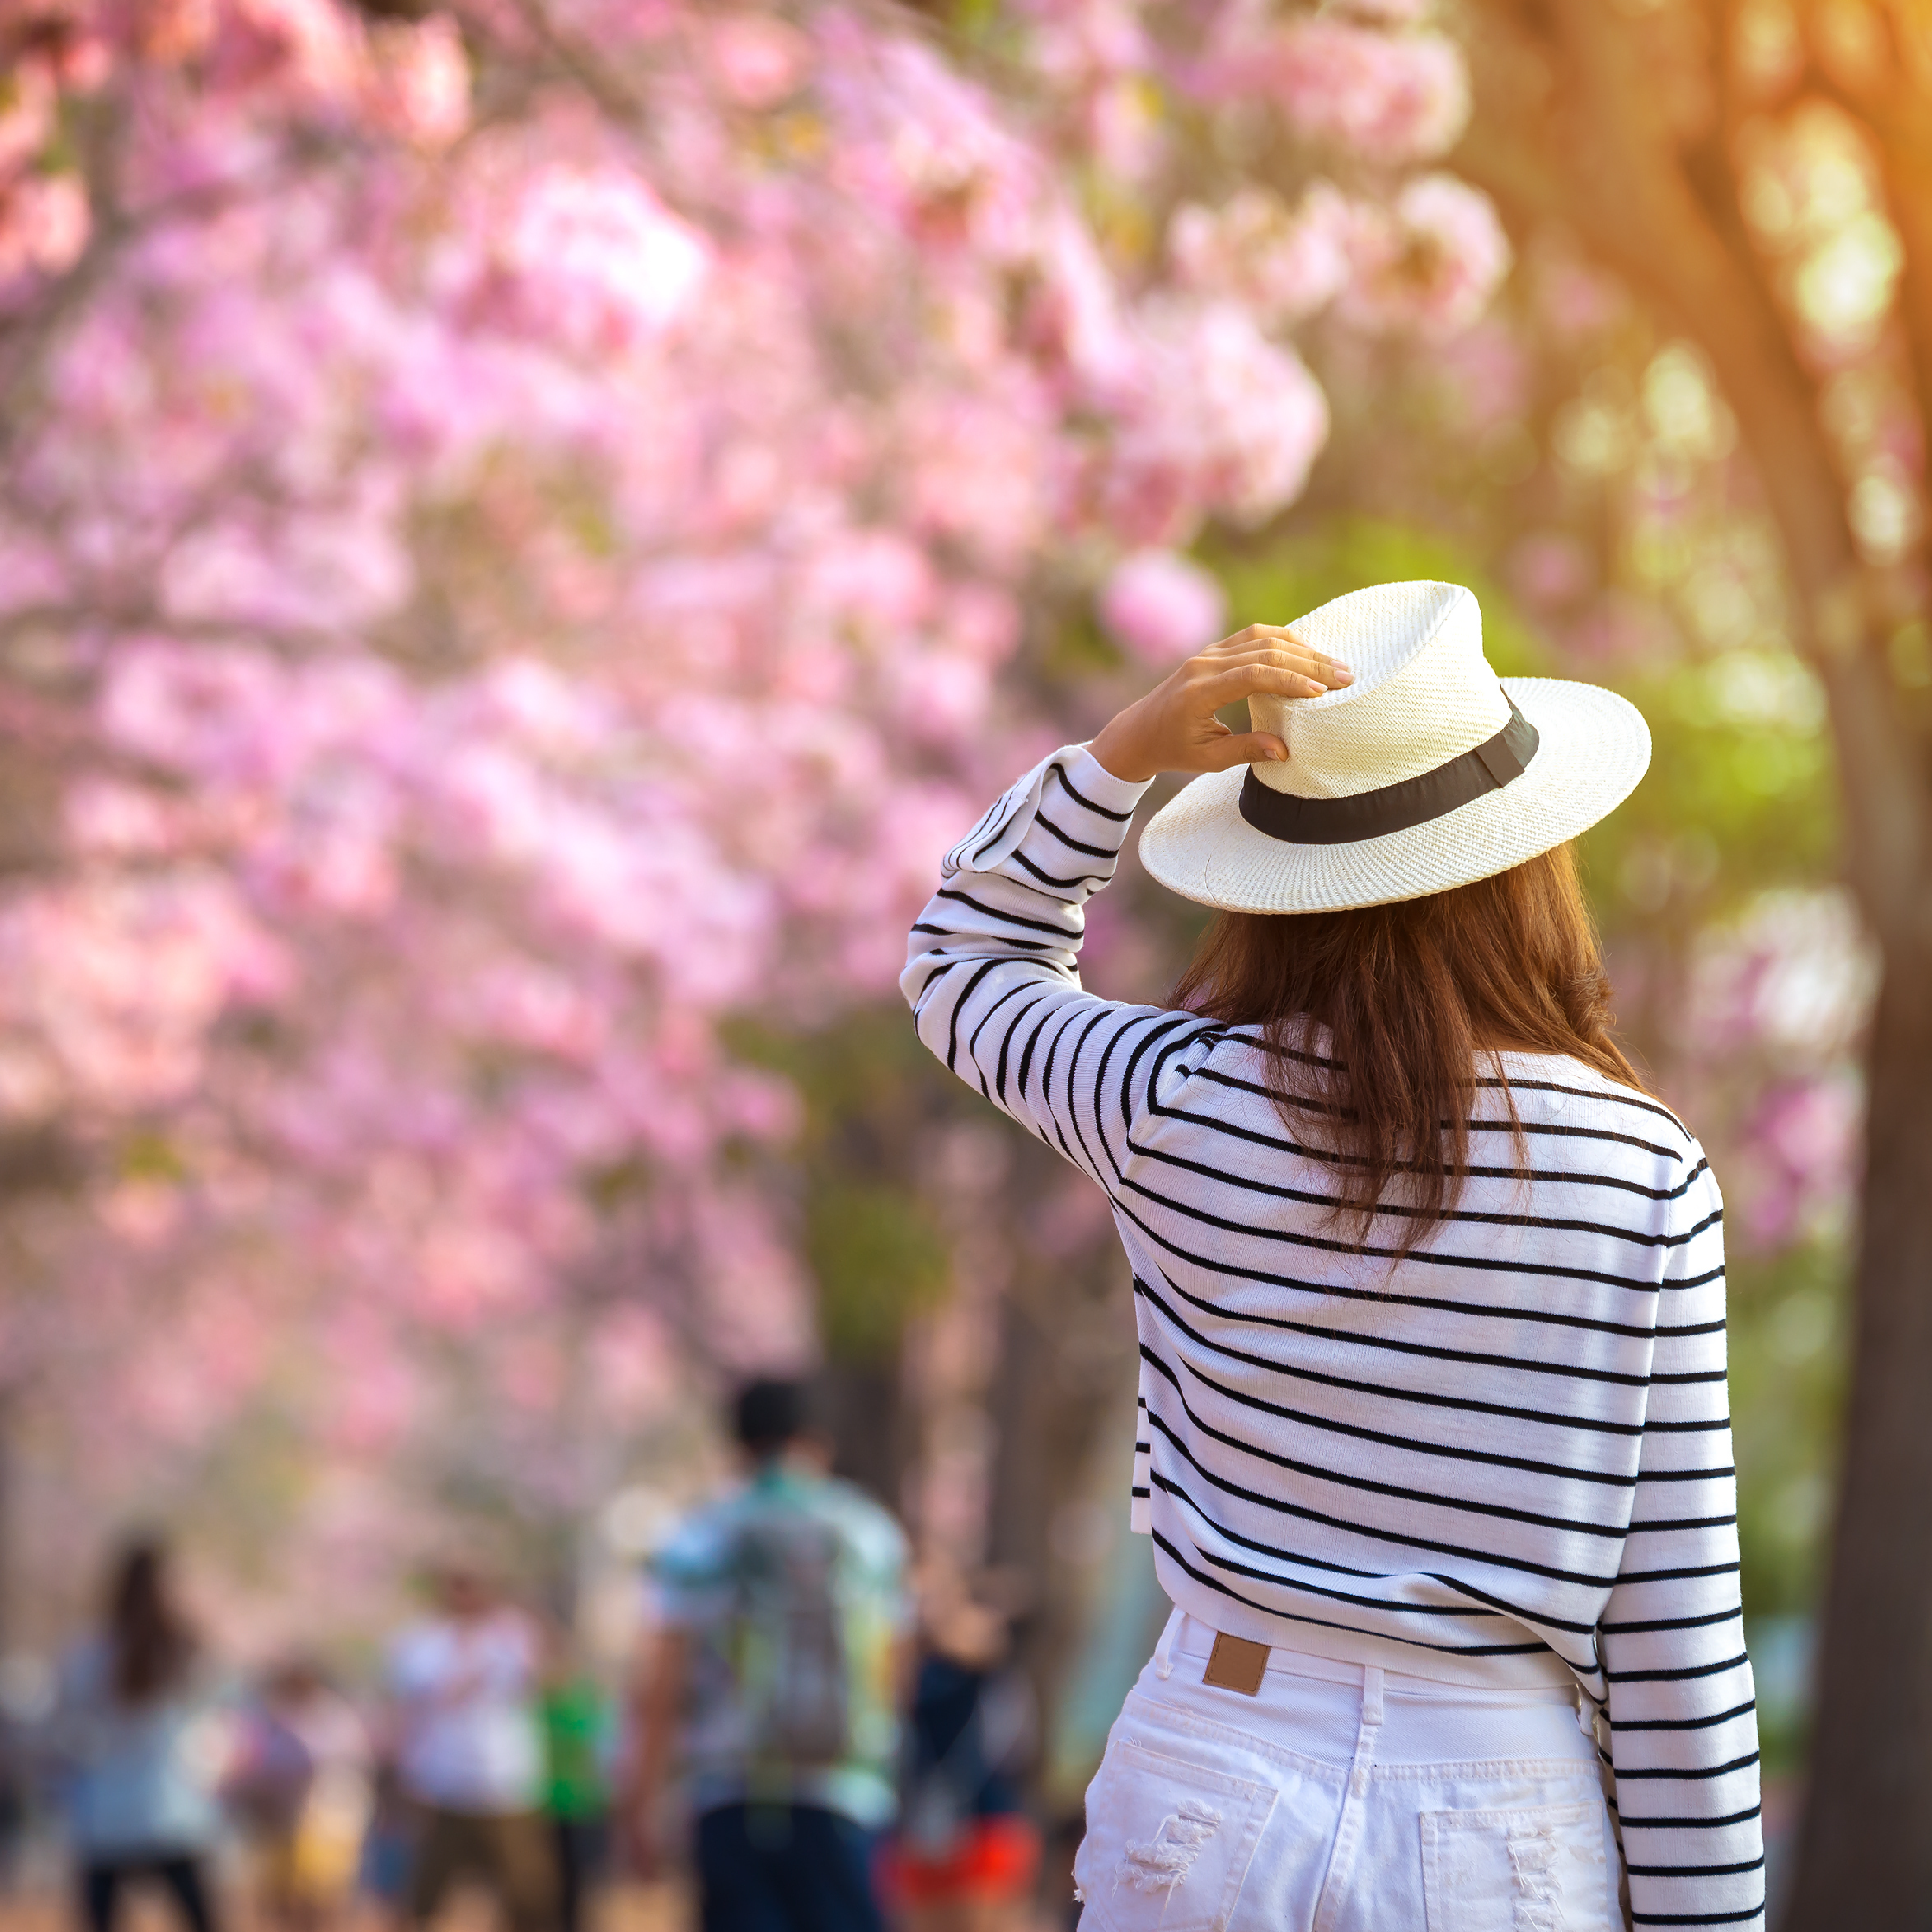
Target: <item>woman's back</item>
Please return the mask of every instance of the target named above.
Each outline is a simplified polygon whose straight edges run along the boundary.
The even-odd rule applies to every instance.
[[[1320,1119],[1319,1067],[1301,1085],[1313,1107],[1283,1107],[1261,1028],[1095,999],[1080,988],[1076,960],[1085,898],[1108,881],[1140,794],[1077,746],[1056,753],[1010,790],[945,860],[945,882],[916,926],[902,986],[934,1053],[1106,1189],[1135,1278],[1142,1362],[1133,1510],[1172,1601],[1212,1630],[1262,1645],[1486,1686],[1574,1683],[1606,1748],[1639,1922],[1733,1900],[1738,1910],[1694,1922],[1746,1922],[1762,1910],[1754,1705],[1743,1645],[1725,1369],[1721,1204],[1702,1150],[1668,1110],[1574,1058],[1504,1054],[1499,1080],[1478,1084],[1460,1186],[1406,1255],[1402,1186],[1386,1191],[1365,1233],[1334,1209],[1346,1171],[1290,1122]]]
[[[213,1844],[220,1822],[211,1753],[210,1700],[199,1673],[190,1670],[149,1694],[130,1700],[117,1689],[113,1646],[107,1638],[93,1638],[76,1646],[62,1664],[60,1718],[63,1749],[73,1768],[67,1790],[69,1829],[84,1856],[200,1850]]]
[[[1424,1647],[1483,1680],[1552,1651],[1600,1699],[1605,1688],[1594,1642],[1633,1522],[1668,1516],[1654,1567],[1706,1568],[1683,1539],[1730,1529],[1728,1508],[1705,1512],[1694,1472],[1731,1477],[1724,1408],[1720,1207],[1702,1154],[1670,1112],[1570,1059],[1508,1055],[1509,1094],[1486,1086],[1471,1114],[1470,1172],[1444,1220],[1402,1257],[1398,1220],[1381,1216],[1359,1251],[1335,1223],[1333,1171],[1286,1126],[1247,1030],[1177,1028],[1149,1054],[1131,1128],[1095,1127],[1118,1147],[1115,1214],[1134,1270],[1142,1360],[1136,1522],[1151,1532],[1174,1600],[1239,1634],[1283,1641],[1276,1618],[1300,1627],[1294,1641],[1399,1662],[1402,1648]],[[1705,1612],[1737,1596],[1734,1557],[1726,1573],[1677,1580],[1670,1612]],[[1670,1482],[1635,1511],[1649,1425],[1669,1422]]]

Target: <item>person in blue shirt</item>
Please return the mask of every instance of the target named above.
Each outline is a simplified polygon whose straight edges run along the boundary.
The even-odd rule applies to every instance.
[[[828,1474],[828,1447],[812,1425],[805,1389],[796,1382],[763,1379],[744,1389],[735,1405],[734,1430],[748,1466],[748,1480],[679,1526],[653,1564],[656,1635],[634,1694],[632,1757],[623,1810],[634,1864],[647,1876],[659,1862],[658,1812],[669,1772],[678,1764],[693,1818],[703,1925],[710,1932],[867,1932],[882,1924],[871,1870],[878,1834],[894,1817],[901,1696],[910,1616],[904,1534],[889,1513],[854,1486]]]
[[[129,1544],[112,1565],[101,1630],[76,1646],[62,1661],[56,1721],[56,1750],[66,1768],[64,1793],[70,1837],[79,1863],[82,1922],[93,1932],[108,1932],[130,1882],[156,1880],[170,1894],[180,1918],[195,1932],[208,1932],[214,1922],[206,1869],[221,1824],[214,1781],[213,1694],[200,1642],[173,1599],[165,1544],[145,1538]]]

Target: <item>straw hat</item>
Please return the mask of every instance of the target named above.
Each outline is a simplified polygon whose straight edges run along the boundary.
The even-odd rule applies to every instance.
[[[1338,598],[1290,626],[1298,639],[1349,666],[1354,682],[1312,698],[1250,698],[1251,728],[1280,735],[1289,758],[1197,777],[1150,822],[1139,841],[1141,860],[1154,878],[1184,897],[1222,908],[1275,913],[1346,908],[1418,898],[1501,873],[1562,843],[1606,815],[1634,790],[1650,761],[1650,734],[1639,712],[1621,696],[1586,684],[1539,678],[1498,679],[1483,655],[1479,604],[1467,588],[1440,582],[1377,585]]]

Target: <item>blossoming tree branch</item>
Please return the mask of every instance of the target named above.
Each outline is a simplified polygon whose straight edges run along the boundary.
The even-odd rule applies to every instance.
[[[1275,17],[1234,0],[1025,7],[968,45],[892,7],[475,0],[424,16],[312,0],[23,0],[8,14],[0,148],[0,293],[5,301],[4,690],[12,888],[5,912],[4,1118],[16,1186],[8,1370],[78,1442],[102,1408],[125,1426],[87,1451],[100,1499],[137,1490],[155,1448],[200,1450],[266,1398],[325,1450],[368,1457],[451,1424],[459,1384],[500,1418],[512,1477],[567,1503],[598,1478],[568,1444],[670,1396],[680,1364],[785,1364],[811,1352],[811,1306],[780,1166],[796,1109],[789,1088],[723,1044],[728,1015],[807,1027],[886,988],[935,856],[996,778],[1056,734],[1015,676],[1041,619],[1090,599],[1123,650],[1162,662],[1216,633],[1220,592],[1185,553],[1208,520],[1255,524],[1297,497],[1328,433],[1325,398],[1293,344],[1309,320],[1425,342],[1475,318],[1510,261],[1488,201],[1438,166],[1468,112],[1460,55],[1398,8]],[[1202,117],[1228,110],[1298,141],[1319,165],[1292,197],[1203,168]]]

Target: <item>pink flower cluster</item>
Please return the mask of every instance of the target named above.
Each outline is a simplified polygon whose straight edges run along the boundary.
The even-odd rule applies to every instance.
[[[1100,608],[1108,631],[1139,658],[1159,669],[1168,668],[1178,658],[1200,650],[1224,634],[1227,600],[1218,582],[1199,566],[1168,550],[1148,549],[1132,553],[1116,567],[1102,591]]]
[[[1444,173],[1432,172],[1411,179],[1386,202],[1348,197],[1325,181],[1312,184],[1292,210],[1265,189],[1243,189],[1217,210],[1190,204],[1176,212],[1168,241],[1178,276],[1190,286],[1234,302],[1266,326],[1283,328],[1331,305],[1345,324],[1370,333],[1409,332],[1437,340],[1466,332],[1483,314],[1511,266],[1513,253],[1490,201],[1480,191]]]
[[[1270,23],[1252,9],[1230,10],[1225,30],[1192,76],[1195,91],[1212,100],[1261,98],[1278,106],[1291,128],[1304,136],[1364,151],[1388,162],[1410,163],[1436,158],[1454,146],[1466,124],[1471,105],[1466,69],[1459,48],[1441,34],[1423,31],[1388,32],[1375,24],[1320,14]]]
[[[1434,172],[1406,183],[1386,208],[1369,211],[1359,220],[1351,239],[1353,274],[1340,303],[1343,317],[1360,328],[1378,332],[1413,330],[1426,337],[1446,337],[1466,330],[1480,316],[1512,264],[1512,250],[1488,196],[1450,176]]]
[[[715,1368],[802,1360],[813,1345],[784,1148],[795,1097],[726,1046],[730,1015],[803,1024],[888,989],[936,856],[1042,724],[1014,716],[996,688],[1054,560],[1088,559],[1109,629],[1155,664],[1208,641],[1224,622],[1218,586],[1178,553],[1209,518],[1259,524],[1298,494],[1328,432],[1325,398],[1283,332],[1316,309],[1464,317],[1508,259],[1453,182],[1412,183],[1385,214],[1320,188],[1291,214],[1257,195],[1178,217],[1156,275],[1088,216],[1072,169],[1143,200],[1157,235],[1173,196],[1150,99],[1169,80],[1134,0],[1031,8],[1034,97],[1003,102],[886,14],[648,0],[565,0],[372,25],[341,0],[23,0],[28,35],[0,124],[0,279],[25,331],[43,332],[4,486],[4,610],[35,646],[7,700],[20,748],[58,781],[58,848],[4,910],[4,1103],[11,1126],[62,1144],[87,1184],[36,1211],[48,1287],[14,1323],[16,1344],[56,1379],[119,1333],[128,1413],[176,1438],[222,1424],[262,1388],[348,1454],[384,1454],[448,1426],[460,1357],[501,1397],[532,1483],[568,1486],[560,1395],[602,1359],[585,1426],[672,1394],[666,1339]],[[1394,162],[1438,148],[1460,107],[1430,37],[1314,22],[1288,29],[1275,89],[1286,113]],[[82,184],[62,136],[81,94],[113,116],[118,146]],[[1317,57],[1347,68],[1348,106],[1297,105]],[[1364,267],[1359,235],[1384,218],[1408,253]],[[116,238],[92,280],[63,282],[97,228]]]

